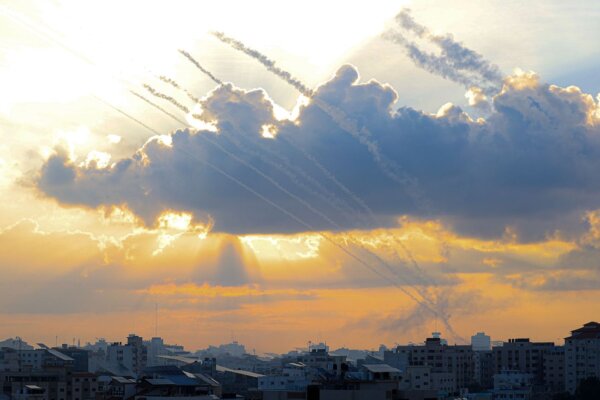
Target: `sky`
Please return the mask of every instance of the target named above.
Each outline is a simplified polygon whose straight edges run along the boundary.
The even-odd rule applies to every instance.
[[[152,2],[4,1],[0,5],[0,337],[20,336],[30,342],[63,343],[121,339],[132,332],[149,338],[157,333],[169,342],[199,348],[235,339],[258,352],[281,352],[323,340],[331,346],[375,349],[381,344],[419,342],[436,330],[453,343],[462,343],[482,329],[496,340],[520,337],[560,342],[570,331],[597,317],[600,306],[600,90],[599,3],[592,1],[465,1],[396,0],[284,2],[280,1]]]

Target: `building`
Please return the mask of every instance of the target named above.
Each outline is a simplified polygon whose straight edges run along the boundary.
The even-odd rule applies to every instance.
[[[543,365],[544,371],[544,386],[548,391],[556,393],[563,392],[565,391],[565,348],[562,346],[557,346],[552,349],[544,352],[544,361]]]
[[[74,372],[71,376],[69,384],[71,393],[71,400],[95,400],[98,392],[98,383],[96,375],[88,372]]]
[[[124,345],[120,342],[116,342],[107,347],[105,359],[96,361],[97,365],[97,371],[106,371],[117,376],[128,376],[130,377],[139,376],[147,366],[148,356],[148,352],[147,348],[144,344],[142,338],[134,334],[130,334],[127,339],[127,344]]]
[[[342,369],[342,364],[346,363],[346,356],[340,355],[333,355],[329,354],[326,346],[322,344],[318,346],[311,347],[311,351],[297,357],[297,362],[301,363],[309,367],[316,369],[320,369],[337,376],[341,375]]]
[[[458,392],[460,389],[470,387],[475,383],[474,375],[474,355],[470,345],[449,345],[443,344],[439,338],[428,338],[423,346],[416,346],[412,345],[404,346],[398,346],[395,351],[400,355],[396,358],[401,359],[402,355],[406,355],[409,367],[413,367],[420,366],[429,367],[431,374],[452,374],[453,392]]]
[[[483,332],[479,332],[472,336],[471,337],[471,344],[473,351],[489,351],[492,349],[491,344],[491,337],[487,335]]]
[[[481,388],[485,389],[489,389],[493,387],[494,363],[493,354],[491,350],[489,351],[474,351],[474,379],[477,385]]]
[[[569,393],[574,393],[582,380],[589,377],[595,377],[600,378],[600,323],[596,322],[591,322],[584,324],[581,328],[571,331],[571,335],[565,339],[565,388]]]
[[[1,341],[0,342],[0,349],[5,347],[10,348],[17,350],[32,350],[35,348],[34,347],[28,344],[19,337],[15,337],[17,338],[11,338]]]
[[[134,334],[130,334],[127,339],[127,346],[130,346],[132,350],[132,368],[135,373],[139,375],[144,369],[147,365],[148,356],[147,352],[147,348],[144,344],[142,337],[138,336]]]
[[[268,375],[258,378],[258,391],[275,391],[298,392],[305,392],[310,382],[308,375],[307,366],[301,363],[287,363],[282,369],[281,374],[277,375]]]
[[[506,370],[494,375],[494,386],[492,400],[530,400],[532,397],[532,390],[533,376],[530,374],[519,372],[521,371]]]
[[[80,348],[64,344],[59,348],[53,348],[56,350],[63,354],[64,354],[73,359],[73,372],[90,372],[89,365],[90,351]]]
[[[545,383],[545,377],[544,362],[547,354],[554,354],[558,348],[551,342],[532,342],[527,338],[518,338],[516,339],[510,339],[500,347],[493,347],[494,371],[495,374],[499,374],[505,371],[519,371],[519,372],[532,375],[533,384],[544,387]]]
[[[73,392],[71,386],[71,379],[73,367],[73,359],[53,349],[17,350],[10,348],[2,348],[0,352],[0,394],[15,399],[62,400],[74,400]]]

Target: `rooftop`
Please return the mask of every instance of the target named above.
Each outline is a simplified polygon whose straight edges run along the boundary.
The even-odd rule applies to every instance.
[[[361,365],[370,372],[375,373],[399,373],[402,372],[398,369],[390,366],[386,364],[363,364],[365,365]]]
[[[564,339],[596,339],[600,338],[600,323],[596,322],[589,322],[585,324],[584,323],[583,327],[572,331],[570,336]]]

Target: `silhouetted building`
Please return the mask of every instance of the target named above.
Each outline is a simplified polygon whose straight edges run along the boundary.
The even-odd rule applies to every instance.
[[[440,338],[428,338],[423,346],[398,346],[396,352],[400,354],[407,354],[408,366],[424,366],[429,367],[431,373],[442,374],[451,374],[454,386],[454,392],[456,392],[461,388],[465,388],[474,384],[474,355],[470,345],[450,345],[442,344]]]
[[[471,344],[473,351],[491,351],[491,337],[487,335],[483,332],[479,332],[471,337]]]
[[[571,336],[565,338],[565,389],[573,394],[582,380],[589,377],[595,377],[600,378],[600,323],[596,322],[588,322],[581,328],[571,331]]]

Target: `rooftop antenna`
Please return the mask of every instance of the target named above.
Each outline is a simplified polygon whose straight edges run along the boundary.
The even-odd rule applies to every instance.
[[[158,303],[155,303],[155,337],[158,337]]]

